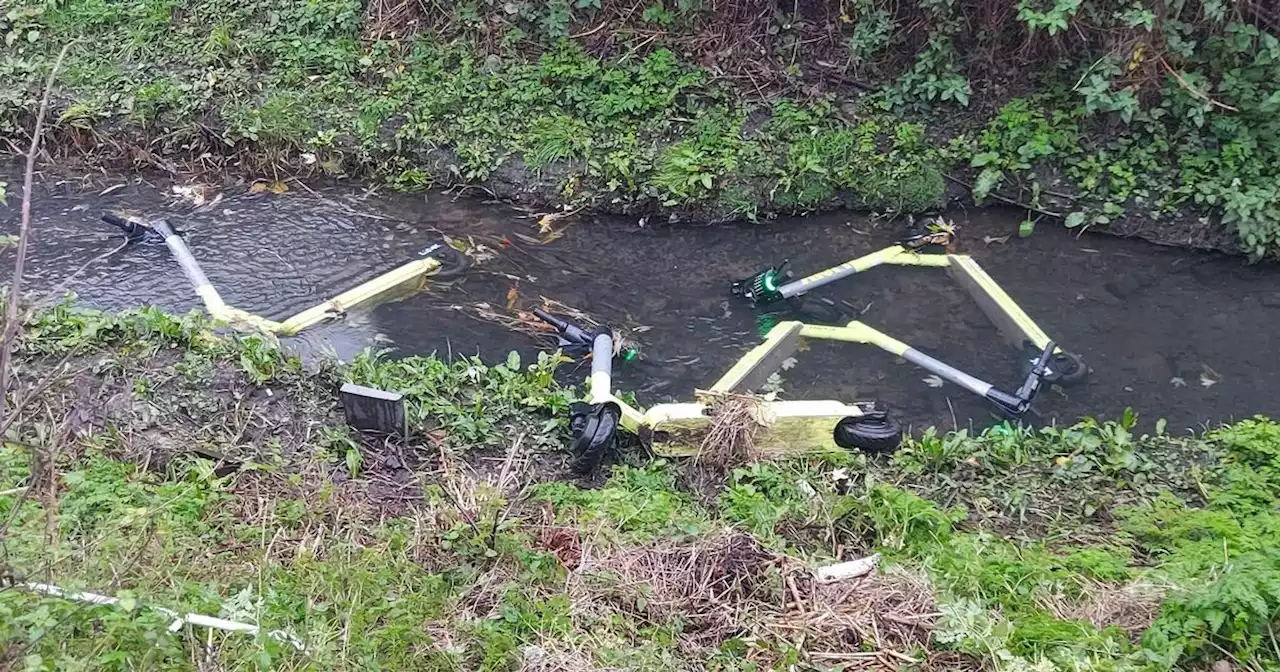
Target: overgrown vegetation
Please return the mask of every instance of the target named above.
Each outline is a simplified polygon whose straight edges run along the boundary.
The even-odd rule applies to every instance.
[[[162,167],[203,169],[230,155],[251,171],[375,172],[405,189],[440,182],[479,182],[507,197],[618,210],[660,208],[712,219],[843,205],[895,212],[925,211],[946,201],[946,182],[971,185],[973,198],[1011,201],[1072,226],[1105,227],[1191,245],[1219,246],[1232,236],[1254,257],[1274,252],[1280,240],[1280,120],[1280,19],[1264,3],[1209,0],[948,0],[821,2],[782,7],[742,0],[633,4],[590,1],[463,2],[442,9],[412,0],[203,0],[193,3],[24,0],[7,5],[1,21],[0,77],[13,84],[0,93],[0,131],[14,137],[31,108],[37,82],[61,44],[77,37],[94,46],[73,52],[61,81],[57,144],[64,152]]]
[[[1227,661],[1241,670],[1280,665],[1271,630],[1280,606],[1277,505],[1280,480],[1280,425],[1259,417],[1195,436],[1137,435],[1134,419],[1037,430],[997,426],[977,435],[928,433],[885,460],[846,454],[740,465],[709,489],[696,464],[627,456],[595,488],[564,480],[564,410],[573,393],[554,384],[551,358],[527,365],[514,357],[497,366],[419,358],[391,361],[367,354],[349,365],[310,372],[257,337],[217,336],[199,318],[174,318],[151,310],[113,316],[61,306],[28,319],[15,351],[16,407],[0,450],[0,661],[24,669],[187,669],[191,668],[386,669],[815,669],[1167,670]],[[412,437],[407,441],[372,439],[346,430],[336,409],[335,388],[343,379],[404,389],[410,402]],[[813,567],[877,552],[882,567],[868,577],[828,585],[813,581]],[[179,622],[166,609],[258,624],[259,635],[221,632]],[[30,581],[116,596],[115,605],[90,605],[34,593]]]

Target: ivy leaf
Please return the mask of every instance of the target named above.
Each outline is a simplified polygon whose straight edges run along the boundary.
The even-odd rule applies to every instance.
[[[996,152],[982,152],[973,156],[970,165],[973,167],[981,167],[986,166],[998,160],[1000,155]]]
[[[1084,224],[1085,218],[1085,214],[1082,212],[1076,211],[1078,212],[1073,212],[1067,215],[1064,221],[1064,225],[1069,228],[1075,228]]]
[[[981,203],[993,190],[999,186],[1003,179],[1003,171],[990,167],[986,167],[979,175],[972,190],[972,194],[975,201]]]

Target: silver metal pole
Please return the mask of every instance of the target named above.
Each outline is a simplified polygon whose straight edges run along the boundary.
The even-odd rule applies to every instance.
[[[607,331],[596,335],[593,341],[591,383],[591,397],[597,404],[611,395],[611,377],[613,354],[613,346],[612,335]]]
[[[151,221],[150,226],[164,237],[165,242],[195,290],[204,302],[207,310],[214,318],[223,318],[227,306],[181,238],[164,219]]]
[[[913,348],[907,348],[903,353],[903,358],[910,362],[935,374],[942,378],[977,394],[985,397],[994,385],[980,380],[943,362],[927,355]]]

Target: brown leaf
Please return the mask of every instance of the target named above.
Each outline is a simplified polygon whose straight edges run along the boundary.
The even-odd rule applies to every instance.
[[[266,192],[269,185],[265,182],[259,181],[252,184],[249,189],[249,194],[258,194]]]
[[[280,195],[286,193],[289,189],[287,185],[282,181],[276,181],[270,185],[270,190],[273,194]]]
[[[519,297],[518,293],[518,289],[516,285],[513,285],[508,291],[506,297],[506,310],[512,310]]]

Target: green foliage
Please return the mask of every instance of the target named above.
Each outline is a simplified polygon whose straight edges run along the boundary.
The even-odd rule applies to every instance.
[[[1272,546],[1237,556],[1217,578],[1177,593],[1165,602],[1160,616],[1143,639],[1143,645],[1162,663],[1189,660],[1215,660],[1222,650],[1231,651],[1239,661],[1265,660],[1272,665],[1280,653],[1274,649],[1273,630],[1280,608],[1280,552]],[[1277,529],[1271,531],[1273,542]]]
[[[502,436],[499,430],[506,423],[529,411],[545,412],[552,418],[541,425],[541,432],[555,438],[562,428],[572,394],[554,384],[555,356],[541,352],[536,363],[521,371],[517,357],[512,367],[507,364],[487,365],[477,358],[466,358],[447,363],[434,357],[416,356],[393,360],[367,349],[353,360],[346,372],[353,382],[382,389],[394,389],[404,394],[412,431],[436,434],[442,440],[457,447],[490,445]]]
[[[1045,3],[1037,3],[1030,0],[1021,0],[1018,4],[1018,19],[1026,23],[1032,30],[1043,29],[1051,36],[1067,30],[1069,23],[1080,10],[1083,0],[1055,0],[1052,6],[1041,8],[1036,5]]]
[[[930,37],[925,47],[917,55],[913,67],[901,76],[887,96],[879,104],[886,109],[892,109],[907,101],[930,103],[935,102],[948,102],[967,107],[973,91],[970,82],[961,72],[959,58],[947,29],[940,30]]]
[[[638,468],[621,466],[614,469],[608,482],[598,489],[584,490],[567,483],[544,483],[535,488],[534,499],[551,503],[558,511],[558,516],[588,527],[595,521],[603,521],[620,532],[642,539],[696,534],[707,530],[704,517],[689,497],[676,489],[668,465],[660,461],[646,468]]]
[[[992,193],[998,190],[1004,181],[1011,178],[1018,183],[1019,191],[1026,190],[1032,194],[1032,205],[1039,205],[1040,186],[1033,168],[1040,162],[1055,155],[1077,149],[1077,131],[1073,120],[1059,113],[1048,116],[1029,99],[1016,99],[1003,106],[998,115],[988,123],[975,147],[969,166],[981,169],[973,188],[973,198],[980,204]]]
[[[891,10],[871,0],[858,0],[854,5],[853,30],[848,38],[847,47],[855,68],[874,61],[891,43],[895,27]]]

